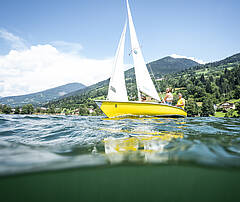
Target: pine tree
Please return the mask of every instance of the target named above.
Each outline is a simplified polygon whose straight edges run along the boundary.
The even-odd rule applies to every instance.
[[[203,73],[200,78],[200,80],[204,85],[206,81]]]
[[[190,98],[187,100],[187,106],[186,104],[185,110],[186,110],[189,117],[193,117],[198,115],[199,113],[199,108],[197,104],[194,99]]]
[[[206,92],[209,93],[213,93],[212,86],[211,87],[211,83],[208,79],[206,82]]]
[[[208,97],[204,99],[203,102],[201,113],[201,116],[205,117],[209,117],[210,115],[214,115],[215,113],[214,106],[212,100]]]

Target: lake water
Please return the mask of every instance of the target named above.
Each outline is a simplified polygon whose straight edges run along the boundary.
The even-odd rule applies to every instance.
[[[72,172],[85,173],[81,178],[87,181],[84,177],[88,176],[87,172],[91,172],[88,179],[101,172],[106,173],[97,175],[95,179],[100,176],[111,173],[111,169],[115,170],[112,179],[122,172],[124,176],[134,176],[133,182],[145,177],[147,182],[150,178],[152,183],[158,174],[162,174],[166,171],[168,178],[167,182],[174,177],[169,177],[169,172],[172,170],[173,175],[182,172],[178,177],[187,175],[186,172],[206,173],[201,176],[205,176],[213,177],[219,172],[224,172],[219,176],[232,175],[223,179],[232,179],[230,184],[239,183],[240,165],[240,119],[226,118],[187,118],[183,119],[157,118],[122,118],[111,119],[100,117],[62,116],[14,115],[0,115],[0,179],[8,180],[4,185],[0,183],[0,187],[6,187],[7,183],[10,183],[9,179],[19,180],[19,176],[25,176],[23,178],[26,182],[26,175],[34,176],[41,175],[33,181],[35,182],[44,179],[44,173],[51,173],[51,176],[63,171],[72,170]],[[149,171],[153,176],[144,176]],[[163,175],[160,180],[153,183],[163,182]],[[109,185],[114,180],[111,180],[103,186]],[[97,182],[91,183],[91,188]],[[50,178],[45,176],[51,183]],[[183,180],[179,178],[178,183]],[[188,183],[186,186],[193,186]],[[71,180],[70,185],[75,180]],[[193,173],[192,176],[198,176]],[[71,176],[66,178],[70,180]],[[190,168],[194,168],[193,172]],[[84,180],[85,187],[87,186]],[[130,175],[131,172],[135,173]]]
[[[194,164],[198,166],[231,167],[240,168],[240,120],[227,118],[194,118],[178,119],[156,118],[139,118],[109,119],[101,117],[59,116],[46,116],[0,115],[0,175],[5,175],[28,172],[76,167],[97,166],[127,163],[132,164]]]

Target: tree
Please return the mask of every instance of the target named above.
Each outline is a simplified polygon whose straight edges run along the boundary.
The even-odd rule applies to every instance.
[[[211,82],[214,82],[214,79],[212,75],[209,77],[209,81]]]
[[[236,104],[236,110],[238,114],[239,118],[240,116],[240,102],[239,102],[237,103]]]
[[[215,113],[214,106],[212,100],[208,97],[204,99],[203,102],[201,113],[201,116],[205,117],[209,117],[210,115],[214,115]]]
[[[10,114],[12,110],[12,108],[11,107],[7,105],[3,105],[2,110],[3,113],[6,114]]]
[[[48,107],[47,113],[52,114],[56,113],[55,112],[55,109],[52,105],[49,109]]]
[[[208,79],[206,82],[206,92],[209,93],[213,93],[213,91],[211,83]]]
[[[203,73],[200,78],[200,80],[204,85],[206,81]]]
[[[36,113],[41,113],[41,108],[39,107],[36,108]]]
[[[237,99],[239,99],[240,97],[240,85],[237,85],[235,88],[234,98]]]
[[[22,112],[20,113],[25,114],[32,114],[34,112],[34,108],[32,104],[26,104],[28,105],[24,105],[22,108]]]
[[[187,100],[187,104],[185,108],[185,109],[189,117],[193,117],[198,115],[199,113],[199,108],[197,104],[194,99],[190,98]]]
[[[194,85],[192,84],[188,84],[186,88],[188,93],[193,95],[194,94],[196,90]]]
[[[205,89],[200,87],[201,86],[196,86],[195,88],[195,92],[194,97],[197,98],[201,98],[206,96],[206,93]]]
[[[20,107],[16,107],[15,110],[14,114],[20,114]]]
[[[79,110],[79,115],[87,116],[89,113],[88,109],[83,105],[80,105]]]
[[[225,115],[225,117],[236,117],[235,113],[234,115],[235,110],[234,109],[230,109],[230,111],[229,109]]]

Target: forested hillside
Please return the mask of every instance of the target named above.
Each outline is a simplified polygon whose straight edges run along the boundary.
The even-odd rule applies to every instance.
[[[200,106],[209,103],[209,106],[215,104],[223,103],[223,102],[235,99],[238,103],[240,96],[240,53],[224,60],[212,63],[207,64],[203,66],[197,66],[181,72],[165,76],[164,80],[158,82],[158,84],[162,90],[169,86],[173,87],[176,93],[181,92],[188,101],[187,109],[190,115],[198,115],[196,114],[206,115],[201,111],[201,107],[197,106],[197,103],[200,103]]]
[[[81,89],[86,87],[83,84],[79,83],[71,83],[69,84],[63,85],[58,87],[35,93],[24,95],[19,96],[15,96],[0,98],[0,104],[4,104],[12,106],[12,107],[25,105],[28,104],[39,105],[47,102],[51,100],[56,99],[68,93]]]
[[[155,76],[158,77],[160,77],[166,74],[182,71],[187,69],[191,67],[197,66],[200,64],[192,60],[183,58],[174,58],[167,56],[169,57],[166,57],[156,61],[150,63],[150,66],[148,64],[148,68],[150,68],[151,65],[152,72],[153,70]]]
[[[183,58],[175,58],[168,56],[161,59],[151,62],[147,64],[148,71],[151,73],[153,72],[154,76],[157,78],[163,77],[166,74],[179,72],[192,67],[200,65],[200,64],[192,60]],[[127,71],[126,72],[126,78],[129,78],[134,76],[134,69],[132,68]]]

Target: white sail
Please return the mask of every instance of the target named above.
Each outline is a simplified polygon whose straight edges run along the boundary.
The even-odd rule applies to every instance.
[[[153,83],[148,71],[142,54],[137,37],[135,29],[133,22],[131,13],[129,5],[128,0],[127,1],[128,16],[129,22],[130,36],[131,40],[132,52],[134,63],[135,72],[136,76],[136,80],[138,89],[138,95],[141,92],[150,96],[155,99],[160,101],[159,95],[158,94]]]
[[[110,80],[109,86],[107,99],[111,101],[128,101],[128,99],[125,81],[124,72],[124,61],[123,63],[124,57],[124,49],[126,30],[127,22],[126,22],[121,36],[117,51],[115,57],[112,74]]]

